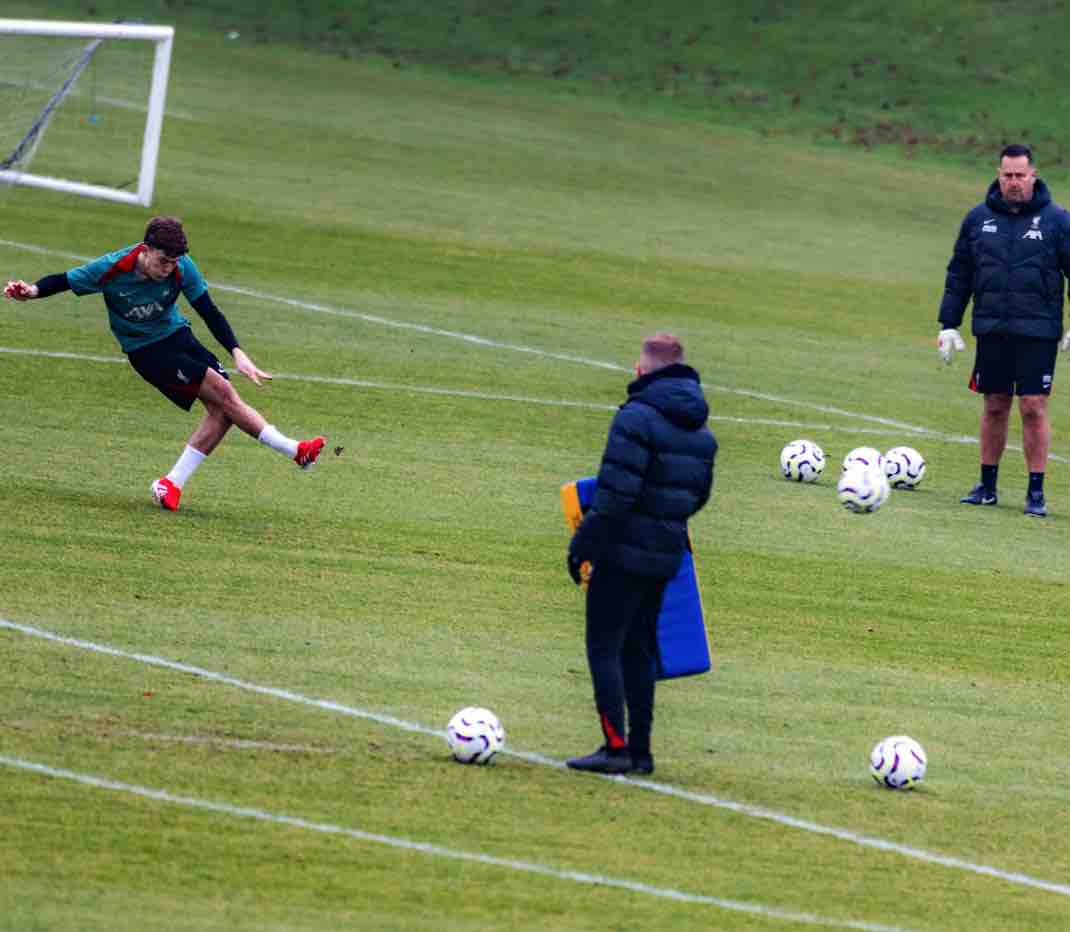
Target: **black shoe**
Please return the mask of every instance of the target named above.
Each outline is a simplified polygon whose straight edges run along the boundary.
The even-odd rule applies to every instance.
[[[1045,498],[1043,492],[1029,492],[1025,500],[1024,513],[1029,516],[1040,517],[1047,517],[1047,512]]]
[[[569,768],[582,771],[610,774],[622,774],[631,770],[633,765],[632,756],[627,749],[614,750],[603,746],[592,754],[582,757],[568,759],[566,763]]]
[[[992,506],[996,505],[998,500],[995,490],[989,490],[982,484],[978,484],[965,496],[960,499],[960,503],[972,505],[983,505]]]
[[[654,759],[650,753],[632,753],[632,765],[631,772],[647,775],[654,773]]]

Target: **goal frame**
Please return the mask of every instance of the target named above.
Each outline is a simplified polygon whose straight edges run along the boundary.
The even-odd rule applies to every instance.
[[[174,34],[172,26],[157,26],[36,20],[0,19],[0,35],[14,35],[98,39],[137,40],[154,42],[154,55],[148,105],[141,150],[137,192],[13,170],[0,170],[0,181],[147,207],[151,205],[154,191]]]

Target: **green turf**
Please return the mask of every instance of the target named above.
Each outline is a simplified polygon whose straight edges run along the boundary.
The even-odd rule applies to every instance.
[[[456,70],[477,56],[406,55],[419,68],[300,49],[284,16],[257,42],[227,39],[222,25],[256,35],[256,23],[208,9],[179,11],[171,99],[154,211],[181,214],[213,293],[255,361],[279,377],[263,390],[235,381],[281,430],[343,446],[307,475],[242,435],[231,436],[190,483],[177,516],[150,507],[147,485],[173,462],[194,422],[153,394],[122,362],[96,297],[2,306],[1,363],[0,618],[438,730],[461,705],[484,704],[502,716],[512,748],[560,760],[598,741],[582,645],[582,600],[566,577],[558,486],[593,471],[643,334],[665,326],[681,335],[708,388],[721,447],[714,500],[692,524],[716,661],[711,675],[661,686],[655,734],[656,779],[681,789],[1056,883],[1070,874],[1065,615],[1069,448],[1058,429],[1068,415],[1057,393],[1048,521],[1024,519],[1021,452],[1007,453],[998,508],[971,511],[956,504],[976,474],[978,400],[966,390],[967,360],[939,367],[932,341],[944,267],[961,214],[981,196],[988,172],[814,143],[815,109],[785,139],[762,137],[752,121],[696,120],[686,101],[589,92],[578,63],[567,92],[546,78]],[[782,910],[912,929],[1061,929],[1068,897],[506,755],[486,770],[453,766],[439,737],[5,629],[0,631],[0,756],[333,826]],[[179,929],[793,929],[788,920],[589,885],[188,807],[0,767],[0,929]],[[34,278],[138,238],[150,211],[16,188],[0,193],[0,277]],[[918,492],[897,492],[877,515],[851,516],[835,503],[833,475],[850,447],[904,443],[923,451],[930,469]],[[898,731],[918,737],[932,757],[928,781],[910,795],[877,791],[865,770],[871,744]],[[829,456],[829,473],[814,487],[784,483],[776,465],[781,445],[801,435],[818,440]],[[76,151],[42,149],[40,157],[76,167]],[[437,27],[406,25],[413,49]],[[782,5],[755,14],[791,21]],[[1022,21],[1041,26],[1054,5]],[[1069,179],[1047,173],[1058,196]]]
[[[895,158],[947,158],[961,165],[983,166],[1007,139],[1028,138],[1049,165],[1065,165],[1070,156],[1059,128],[1067,120],[1067,106],[1058,92],[1068,75],[1060,41],[1066,6],[1059,0],[1008,7],[990,0],[960,0],[952,5],[903,0],[893,6],[878,0],[696,4],[681,0],[650,4],[635,0],[587,0],[577,3],[537,0],[490,3],[483,0],[376,0],[287,3],[280,0],[240,0],[179,3],[168,0],[57,0],[49,8],[76,17],[122,18],[171,23],[212,34],[222,54],[280,44],[298,45],[344,61],[377,61],[395,73],[448,74],[522,93],[550,93],[557,103],[580,95],[611,107],[640,108],[756,130],[769,138],[798,135],[820,144],[845,145],[867,153],[884,152]],[[23,0],[11,0],[12,15],[40,16],[40,8]]]

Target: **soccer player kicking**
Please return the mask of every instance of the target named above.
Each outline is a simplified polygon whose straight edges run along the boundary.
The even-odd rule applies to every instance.
[[[19,280],[7,282],[4,296],[17,301],[44,298],[69,290],[78,296],[101,292],[108,310],[110,327],[137,373],[179,407],[189,411],[197,398],[207,410],[171,471],[151,484],[151,493],[163,510],[178,511],[183,486],[234,425],[261,443],[293,459],[304,470],[314,465],[326,442],[323,436],[297,442],[281,433],[240,397],[217,358],[194,337],[189,321],[178,311],[177,300],[181,292],[201,317],[217,341],[231,354],[236,368],[259,386],[272,376],[258,368],[239,345],[231,327],[208,293],[206,282],[188,253],[188,241],[180,221],[173,217],[154,217],[149,223],[142,243],[113,251],[65,273],[49,275],[32,284]]]

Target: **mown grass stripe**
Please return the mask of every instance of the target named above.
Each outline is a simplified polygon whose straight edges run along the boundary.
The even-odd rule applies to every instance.
[[[274,373],[273,378],[282,381],[294,381],[397,392],[402,392],[485,401],[506,402],[544,406],[615,412],[619,406],[615,405],[560,399],[548,399],[529,396],[384,382],[344,377],[332,377],[293,373]],[[812,431],[836,431],[850,433],[882,435],[898,435],[892,429],[810,423],[782,419],[711,415],[710,420],[714,422],[781,427]],[[14,355],[116,364],[124,364],[128,361],[123,356],[103,356],[63,351],[41,350],[0,346],[0,354]]]
[[[505,343],[476,335],[436,328],[424,324],[404,321],[285,297],[234,285],[213,283],[212,288],[312,312],[361,320],[365,322],[455,339],[497,350],[506,350],[621,372],[631,372],[629,367],[615,363],[572,354],[561,353],[517,344]],[[866,421],[933,439],[970,445],[978,443],[975,437],[947,433],[882,416],[856,412],[830,405],[774,395],[745,388],[710,384],[711,390],[775,403],[794,406],[856,420]],[[0,246],[86,262],[91,258],[24,243],[0,239]],[[1050,452],[1049,460],[1065,463],[1070,462],[1070,458]],[[1008,449],[1021,450],[1009,445]]]
[[[621,784],[775,823],[782,826],[833,838],[863,847],[892,853],[922,862],[990,877],[1014,884],[1070,897],[1070,885],[1049,881],[955,857],[932,852],[849,830],[819,824],[762,807],[686,790],[668,784],[623,776],[606,776],[601,778]],[[444,731],[384,714],[348,706],[333,701],[311,698],[285,689],[255,684],[221,673],[147,654],[138,653],[54,633],[35,627],[0,618],[0,627],[44,640],[97,653],[173,670],[256,693],[334,712],[411,732],[444,738]],[[533,752],[516,751],[506,748],[500,753],[540,765],[564,769],[564,762]]]
[[[173,794],[166,790],[137,785],[0,754],[0,765],[44,776],[72,781],[93,788],[129,794],[150,800],[233,817],[244,818],[325,834],[339,836],[436,857],[497,867],[587,885],[609,887],[639,894],[813,926],[859,930],[863,932],[910,932],[903,928],[860,920],[843,920],[777,908],[762,904],[694,893],[581,871],[557,868],[533,862],[444,847],[436,844],[381,834],[223,802]]]

